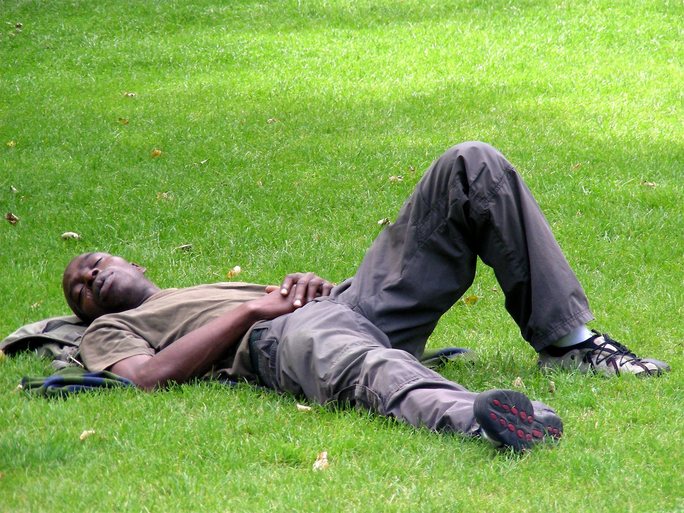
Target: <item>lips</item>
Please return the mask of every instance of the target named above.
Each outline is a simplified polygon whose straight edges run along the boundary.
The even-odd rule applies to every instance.
[[[102,304],[106,302],[108,295],[112,286],[113,280],[112,281],[113,273],[110,271],[106,270],[97,275],[94,281],[92,289],[97,302]]]

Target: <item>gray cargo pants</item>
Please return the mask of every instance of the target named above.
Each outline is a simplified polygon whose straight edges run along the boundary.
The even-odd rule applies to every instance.
[[[344,402],[367,408],[416,426],[473,434],[479,429],[472,412],[476,394],[422,366],[417,359],[440,317],[464,294],[474,278],[477,257],[493,268],[505,296],[505,306],[521,330],[522,336],[538,351],[592,318],[585,294],[557,244],[537,204],[518,174],[499,152],[484,143],[465,143],[452,148],[431,165],[402,209],[395,223],[384,229],[367,252],[355,276],[334,289],[330,297],[318,299],[293,313],[263,324],[258,345],[258,372],[265,384],[277,390],[302,395],[318,403]],[[535,408],[549,408],[541,403],[535,403]]]

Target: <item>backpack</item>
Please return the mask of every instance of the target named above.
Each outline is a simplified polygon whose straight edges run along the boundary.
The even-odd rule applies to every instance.
[[[80,342],[88,324],[73,314],[67,316],[53,317],[25,325],[9,335],[0,343],[0,351],[9,356],[28,350],[34,351],[38,356],[51,359],[53,367],[57,369],[75,365],[82,366],[78,353]]]

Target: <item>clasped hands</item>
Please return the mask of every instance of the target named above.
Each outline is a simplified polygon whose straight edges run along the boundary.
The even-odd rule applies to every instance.
[[[332,290],[333,284],[313,273],[293,273],[286,276],[280,286],[270,285],[266,287],[266,296],[255,301],[258,305],[262,318],[269,319],[291,312],[305,305],[317,297],[328,296]]]

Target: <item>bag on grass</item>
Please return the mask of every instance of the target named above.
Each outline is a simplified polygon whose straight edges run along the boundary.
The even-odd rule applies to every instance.
[[[0,350],[9,356],[28,350],[34,351],[38,356],[51,359],[53,367],[59,369],[70,366],[81,365],[78,355],[78,351],[81,339],[88,325],[74,314],[69,316],[53,317],[25,325],[6,337],[0,344]]]

